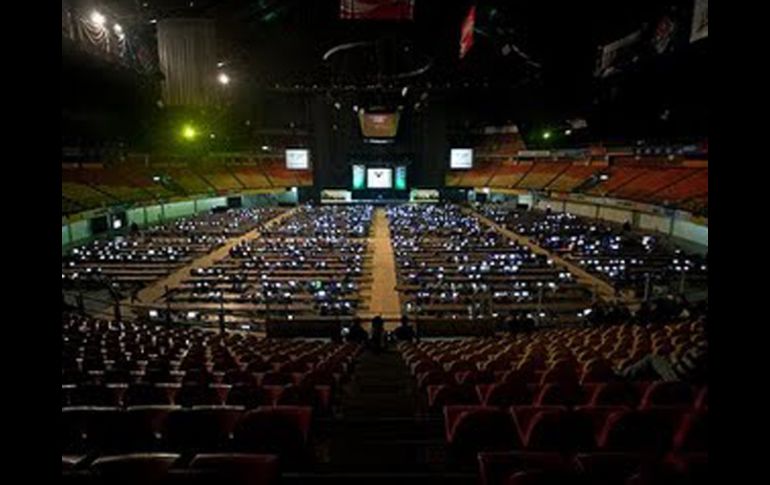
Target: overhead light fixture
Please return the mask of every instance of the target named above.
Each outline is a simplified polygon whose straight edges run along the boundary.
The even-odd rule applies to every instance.
[[[408,93],[408,86],[404,86],[401,92],[402,96],[405,98]]]
[[[264,145],[260,148],[264,151],[269,151],[269,146],[265,145]]]
[[[225,73],[220,73],[217,78],[219,83],[223,85],[227,85],[230,83],[230,79],[228,75]]]
[[[572,130],[570,129],[566,129],[564,133],[566,135],[570,135],[572,134]]]
[[[542,135],[542,138],[546,140],[551,138],[551,132],[549,131],[544,131]]]
[[[196,129],[191,125],[187,124],[189,125],[185,125],[182,129],[182,137],[186,140],[191,141],[195,139],[197,137],[198,133]]]
[[[106,17],[98,11],[95,10],[91,13],[90,18],[91,22],[100,27],[103,27],[106,21]]]
[[[114,32],[119,35],[123,33],[123,30],[121,25],[116,23],[113,27]]]

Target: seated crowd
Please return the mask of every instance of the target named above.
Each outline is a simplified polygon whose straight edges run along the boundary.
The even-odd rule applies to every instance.
[[[173,309],[195,308],[216,310],[221,306],[229,322],[250,321],[256,319],[283,318],[354,315],[360,303],[359,292],[368,282],[364,266],[369,260],[367,238],[371,224],[372,210],[371,206],[358,206],[346,208],[331,206],[305,206],[278,224],[264,230],[260,238],[238,244],[231,249],[228,256],[206,268],[195,268],[181,286],[170,293],[167,298]]]
[[[573,318],[577,311],[588,307],[590,299],[590,290],[576,281],[571,273],[546,256],[532,252],[529,248],[501,234],[472,215],[464,213],[459,207],[450,205],[413,205],[390,208],[389,214],[392,238],[397,263],[399,290],[408,313],[424,321],[431,317],[456,319],[491,318],[502,317],[515,312],[538,313],[537,318],[545,318],[545,308],[556,317]]]
[[[536,244],[579,265],[591,273],[610,282],[616,288],[633,290],[641,297],[648,279],[651,285],[678,286],[685,277],[689,286],[706,287],[707,263],[705,258],[667,245],[656,235],[633,232],[629,226],[603,221],[591,220],[574,214],[535,210],[526,211],[499,204],[487,204],[480,207],[480,212],[495,222],[519,234],[532,238]]]
[[[159,224],[143,229],[133,226],[128,234],[116,237],[111,240],[99,240],[72,248],[62,259],[62,279],[64,287],[99,288],[109,285],[131,290],[147,285],[223,245],[227,239],[248,232],[280,214],[282,210],[277,208],[254,208],[250,209],[232,209],[225,212],[207,213]]]

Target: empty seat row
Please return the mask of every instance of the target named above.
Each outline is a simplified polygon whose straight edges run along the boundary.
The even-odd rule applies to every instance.
[[[446,441],[455,454],[461,457],[475,454],[480,451],[530,450],[535,451],[557,451],[561,452],[602,450],[607,451],[665,452],[669,450],[686,451],[708,451],[708,413],[697,413],[674,407],[655,408],[643,410],[633,410],[618,406],[568,408],[560,406],[515,406],[507,410],[484,406],[447,406],[444,410],[444,417]]]
[[[299,406],[263,406],[252,410],[231,406],[205,406],[186,409],[175,406],[138,406],[123,410],[118,408],[102,407],[85,407],[63,408],[62,413],[62,428],[61,443],[63,452],[74,453],[121,451],[170,451],[175,452],[231,450],[245,452],[273,453],[292,460],[305,461],[308,457],[311,432],[312,408]]]
[[[95,484],[192,485],[212,484],[230,485],[269,485],[278,483],[280,475],[280,464],[278,456],[272,455],[231,453],[209,454],[198,454],[188,460],[178,454],[170,453],[139,453],[133,454],[101,456],[92,461],[85,457],[76,455],[62,455],[62,482],[68,484]]]
[[[310,380],[308,383],[267,385],[258,385],[254,383],[240,383],[232,385],[216,384],[202,385],[156,384],[144,383],[128,385],[122,384],[110,384],[62,385],[62,406],[108,406],[113,407],[151,405],[179,405],[185,407],[209,405],[232,405],[253,408],[263,405],[276,405],[285,404],[313,406],[320,414],[328,412],[332,404],[332,387],[328,385],[315,384]]]
[[[426,379],[425,392],[427,406],[430,411],[440,411],[445,405],[464,404],[481,404],[489,406],[507,407],[513,405],[538,405],[591,406],[622,405],[632,408],[644,409],[659,406],[675,406],[697,410],[708,410],[708,386],[698,388],[680,381],[661,381],[636,383],[623,381],[595,384],[570,384],[552,383],[541,385],[526,384],[516,380],[505,380],[493,383],[453,382],[443,384],[439,378],[434,381]]]
[[[480,485],[643,485],[705,484],[709,478],[708,453],[671,453],[662,458],[636,453],[610,452],[583,453],[567,456],[558,453],[538,452],[483,452],[478,455]]]

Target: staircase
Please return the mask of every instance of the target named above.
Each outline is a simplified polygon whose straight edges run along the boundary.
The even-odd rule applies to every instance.
[[[418,398],[413,380],[405,364],[396,350],[391,349],[378,353],[366,350],[359,358],[351,380],[342,390],[340,415],[328,426],[328,462],[319,464],[313,473],[283,474],[283,483],[337,484],[342,483],[393,484],[405,485],[416,484],[475,484],[476,476],[474,471],[455,472],[447,470],[442,418],[417,416]]]

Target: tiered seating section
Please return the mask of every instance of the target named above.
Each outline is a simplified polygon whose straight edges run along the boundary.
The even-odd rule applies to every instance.
[[[641,297],[649,274],[650,284],[677,288],[684,271],[688,287],[707,285],[707,265],[703,257],[666,246],[656,236],[624,231],[620,225],[602,221],[590,220],[568,213],[548,213],[536,210],[523,211],[504,205],[488,204],[479,209],[483,215],[517,233],[534,239],[537,244],[551,252],[570,259],[591,273],[606,280],[618,289],[635,291]]]
[[[689,164],[685,162],[667,162],[640,160],[622,160],[610,164],[585,161],[522,161],[511,159],[478,160],[473,169],[464,171],[447,171],[446,186],[479,187],[489,187],[503,189],[545,190],[553,192],[573,192],[601,172],[609,177],[592,185],[585,192],[590,195],[632,200],[653,204],[680,207],[700,214],[707,207],[708,189],[708,167],[704,164]]]
[[[175,160],[153,160],[149,165],[143,160],[129,160],[108,167],[102,164],[62,165],[62,202],[64,214],[121,203],[141,203],[203,195],[223,195],[253,190],[270,190],[312,185],[312,170],[286,170],[284,159],[272,157],[228,163],[208,160],[198,163]]]
[[[424,323],[432,320],[453,321],[506,316],[513,312],[535,313],[538,308],[547,308],[555,317],[561,314],[573,316],[589,304],[590,295],[587,289],[574,281],[573,277],[567,270],[556,265],[547,256],[534,254],[529,248],[509,239],[483,223],[477,217],[462,212],[459,207],[450,205],[409,205],[390,208],[388,214],[397,265],[398,289],[407,312]]]
[[[278,216],[284,210],[277,208],[232,209],[226,212],[206,214],[176,220],[150,227],[137,234],[131,234],[110,240],[97,240],[91,243],[72,248],[62,259],[62,283],[64,287],[89,288],[102,288],[109,284],[115,284],[123,288],[143,286],[169,274],[184,265],[224,244],[228,238],[243,234]]]
[[[107,456],[118,454],[125,460],[134,457],[134,467],[125,466],[127,471],[143,468],[136,463],[163,461],[162,475],[173,469],[186,476],[185,469],[198,467],[215,453],[225,470],[241,463],[242,472],[256,473],[253,466],[279,460],[283,471],[313,461],[313,423],[316,417],[330,414],[340,385],[351,370],[352,361],[360,349],[357,345],[297,340],[276,341],[235,334],[224,337],[198,329],[136,323],[115,323],[74,316],[62,315],[62,435],[63,473],[77,475],[109,473]],[[229,478],[222,469],[215,467],[220,480]],[[251,481],[231,483],[266,483],[251,475]],[[244,454],[271,454],[271,459]],[[150,483],[151,475],[143,480],[129,483]],[[278,470],[272,470],[270,475],[274,480]]]
[[[708,436],[708,389],[704,383],[676,381],[632,382],[619,377],[618,371],[649,353],[681,358],[691,347],[705,342],[704,328],[699,321],[652,327],[622,325],[606,328],[559,328],[504,338],[437,341],[401,345],[402,354],[416,380],[428,412],[443,414],[446,440],[451,458],[459,463],[479,463],[482,484],[531,483],[582,483],[621,484],[639,473],[648,480],[664,470],[675,475],[700,473],[707,464]],[[677,481],[644,481],[632,483],[702,483]]]
[[[280,319],[300,320],[353,315],[360,306],[360,290],[368,286],[370,277],[365,269],[370,260],[368,252],[368,238],[373,211],[372,206],[304,206],[278,224],[263,230],[260,238],[240,244],[231,249],[229,256],[209,267],[195,269],[182,286],[171,293],[168,298],[171,308],[179,311],[208,309],[217,311],[222,303],[228,322]]]

